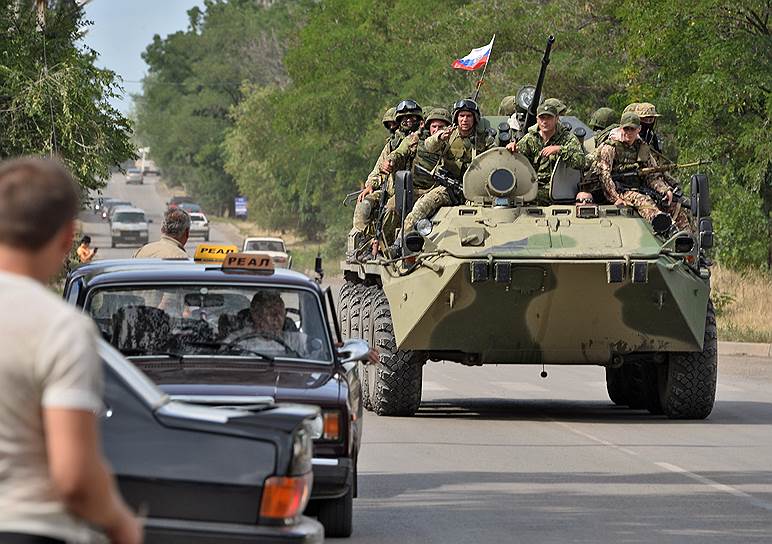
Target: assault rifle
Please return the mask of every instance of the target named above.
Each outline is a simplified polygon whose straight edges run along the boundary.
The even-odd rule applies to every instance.
[[[465,202],[462,183],[458,180],[450,176],[447,171],[440,169],[435,172],[430,171],[417,164],[414,164],[414,169],[418,172],[431,178],[439,184],[447,189],[451,200],[452,205],[459,205]]]
[[[645,177],[652,174],[663,173],[678,169],[698,166],[709,163],[709,160],[700,160],[695,162],[680,164],[674,163],[660,166],[639,168],[635,165],[629,169],[618,173],[612,174],[612,178],[619,192],[630,191],[634,191],[649,196],[662,209],[666,208],[665,200],[665,196],[650,188],[642,182]],[[683,206],[690,209],[691,205],[690,201],[683,196],[683,191],[681,187],[666,181],[671,188],[674,202],[678,201]]]

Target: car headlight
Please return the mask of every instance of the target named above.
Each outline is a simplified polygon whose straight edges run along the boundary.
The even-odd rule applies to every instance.
[[[311,422],[306,422],[293,434],[292,453],[292,457],[289,474],[296,475],[304,474],[312,470],[313,444]]]
[[[528,85],[520,88],[516,96],[516,101],[518,106],[523,110],[528,110],[533,100],[535,92],[535,86]]]
[[[427,219],[421,219],[415,224],[415,228],[418,233],[423,236],[427,236],[431,233],[433,228],[433,224],[431,220]]]

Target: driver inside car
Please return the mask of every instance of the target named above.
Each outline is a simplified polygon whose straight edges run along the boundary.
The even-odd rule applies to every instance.
[[[259,352],[305,358],[318,358],[323,342],[317,339],[309,339],[305,333],[298,331],[292,322],[289,328],[285,305],[279,293],[275,290],[265,289],[257,292],[253,297],[250,304],[250,312],[251,322],[246,328],[233,332],[225,339],[225,343],[233,343],[245,348],[252,349]],[[314,349],[317,343],[320,349]]]

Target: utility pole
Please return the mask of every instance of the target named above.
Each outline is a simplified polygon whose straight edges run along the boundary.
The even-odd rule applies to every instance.
[[[46,0],[35,0],[35,7],[37,15],[37,30],[41,33],[45,27],[46,11],[47,5]]]

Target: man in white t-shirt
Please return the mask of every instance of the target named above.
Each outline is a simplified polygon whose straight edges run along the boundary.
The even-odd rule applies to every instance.
[[[58,274],[71,248],[79,199],[75,183],[63,167],[51,160],[26,158],[0,163],[0,543],[71,543],[92,542],[101,531],[114,544],[139,544],[142,540],[142,527],[119,496],[114,479],[100,453],[97,414],[101,407],[102,383],[101,363],[96,351],[96,332],[92,321],[64,303],[44,285]]]

